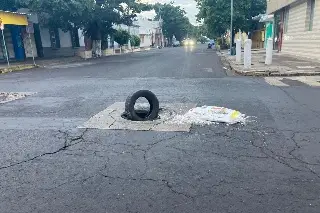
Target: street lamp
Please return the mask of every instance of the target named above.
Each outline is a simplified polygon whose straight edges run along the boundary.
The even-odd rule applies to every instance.
[[[232,53],[232,48],[233,34],[232,35],[233,29],[233,0],[231,0],[231,17],[230,32],[230,56]]]

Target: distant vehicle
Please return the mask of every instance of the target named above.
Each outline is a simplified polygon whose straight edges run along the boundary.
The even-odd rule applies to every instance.
[[[215,44],[214,40],[210,40],[208,44],[208,49],[212,49],[215,45]]]
[[[174,47],[179,47],[180,46],[180,42],[178,41],[174,41],[172,45]]]
[[[193,46],[197,43],[193,40],[191,39],[186,39],[183,41],[183,45],[186,46]]]

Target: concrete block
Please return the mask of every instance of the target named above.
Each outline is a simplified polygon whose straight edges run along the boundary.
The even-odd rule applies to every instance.
[[[113,55],[114,53],[113,49],[106,49],[102,51],[102,55],[105,56]]]
[[[79,52],[79,56],[82,58],[87,59],[92,58],[92,51],[91,50],[89,51],[83,51]]]

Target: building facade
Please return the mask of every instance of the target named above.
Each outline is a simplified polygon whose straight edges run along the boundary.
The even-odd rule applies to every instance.
[[[34,28],[29,21],[25,13],[16,12],[0,11],[0,19],[3,36],[1,34],[0,41],[0,61],[6,61],[7,59],[12,60],[23,60],[27,57],[32,57],[32,50],[34,53],[36,56],[36,49],[29,43],[35,43],[35,39],[34,35],[30,33],[29,29]]]
[[[3,32],[3,36],[0,36],[0,62],[6,62],[7,55],[10,61],[22,61],[28,58],[37,57],[45,57],[50,58],[50,57],[73,56],[78,55],[80,50],[84,50],[84,39],[81,30],[75,29],[65,32],[60,29],[50,29],[46,28],[39,23],[37,15],[32,13],[26,8],[22,8],[14,12],[10,12],[0,11],[0,21],[2,22],[4,27]]]
[[[43,57],[47,58],[73,56],[79,55],[85,58],[91,57],[90,51],[85,49],[85,39],[82,30],[74,28],[67,31],[64,31],[58,28],[48,28],[41,23],[39,21],[37,14],[33,14],[28,8],[19,8],[15,13],[11,12],[0,11],[0,21],[3,20],[4,24],[4,28],[3,32],[4,42],[1,35],[0,38],[0,62],[6,62],[7,55],[10,61],[24,60],[28,58],[37,57]],[[140,47],[160,46],[164,46],[164,39],[161,26],[161,21],[154,21],[140,16],[135,20],[132,26],[120,25],[115,25],[114,29],[123,29],[129,31],[131,35],[136,35],[140,37],[141,41]],[[113,45],[110,38],[109,48]],[[114,42],[116,49],[119,46]]]
[[[41,27],[40,30],[41,37],[43,50],[43,55],[46,57],[68,56],[74,56],[78,55],[79,50],[80,46],[80,42],[79,37],[82,35],[79,35],[79,31],[78,29],[70,30],[65,32],[60,29],[56,28],[57,29],[52,29]]]
[[[315,59],[319,60],[320,56],[320,0],[267,0],[267,14],[274,14],[274,40],[275,48],[284,53],[306,58]]]
[[[135,24],[139,26],[139,34],[141,42],[141,47],[160,46],[164,46],[164,37],[162,32],[161,21],[155,21],[141,15],[138,15]]]

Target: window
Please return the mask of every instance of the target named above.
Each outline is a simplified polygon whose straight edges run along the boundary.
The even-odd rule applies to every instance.
[[[57,49],[60,48],[60,41],[58,28],[53,28],[49,29],[49,30],[51,45],[51,46],[53,49]]]
[[[312,31],[313,25],[314,14],[315,6],[315,0],[308,0],[307,3],[307,7],[306,24],[306,30],[308,31]]]
[[[284,27],[283,25],[284,29],[284,33],[287,33],[288,29],[289,15],[289,7],[286,7],[284,11]]]

